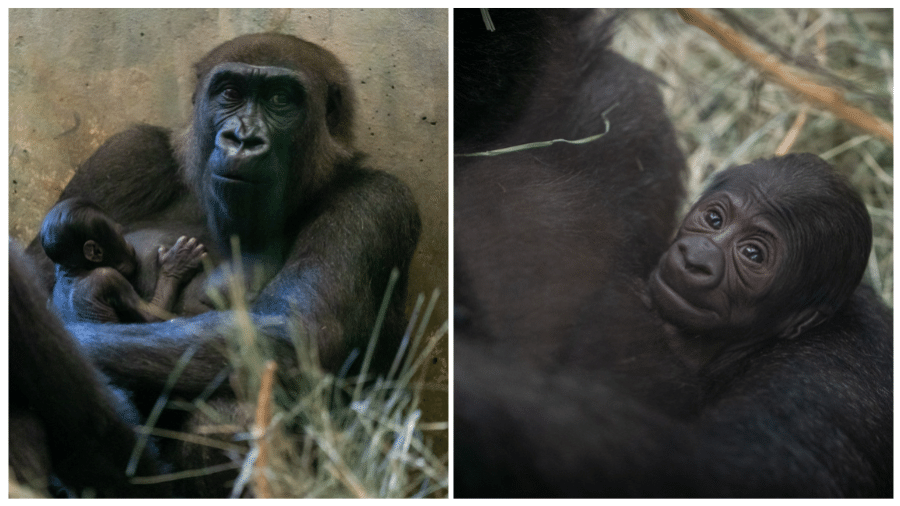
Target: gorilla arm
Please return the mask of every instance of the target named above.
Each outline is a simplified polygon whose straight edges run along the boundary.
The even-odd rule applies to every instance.
[[[281,371],[293,369],[292,327],[296,326],[316,336],[323,365],[332,369],[339,367],[354,347],[364,351],[393,268],[397,267],[401,273],[383,329],[380,350],[389,355],[394,352],[403,328],[403,304],[405,299],[406,273],[418,238],[420,225],[417,209],[408,189],[392,175],[368,169],[345,168],[329,190],[328,197],[308,210],[296,225],[299,231],[284,265],[263,290],[250,308],[251,318],[271,349],[267,351],[282,362]],[[74,324],[69,329],[81,341],[96,364],[119,385],[136,389],[161,388],[185,351],[196,345],[193,356],[175,386],[175,391],[186,395],[203,391],[226,365],[225,337],[236,325],[231,311],[213,311],[190,318],[183,318],[160,323],[131,325]],[[403,265],[392,265],[397,258]]]
[[[137,438],[128,420],[131,412],[127,400],[116,396],[63,327],[58,318],[47,310],[47,294],[40,290],[19,248],[10,241],[9,254],[9,380],[10,466],[18,478],[27,480],[34,486],[46,486],[47,473],[52,472],[77,493],[88,487],[101,496],[128,497],[160,493],[158,488],[132,485],[124,473]],[[145,453],[138,466],[138,476],[154,475],[162,471],[153,457]]]
[[[420,221],[416,205],[407,187],[390,174],[364,168],[344,167],[326,192],[328,196],[311,209],[314,220],[301,219],[299,233],[283,269],[267,286],[253,305],[253,312],[261,314],[295,314],[306,331],[316,336],[323,365],[334,369],[341,365],[352,348],[364,348],[372,331],[393,269],[398,269],[401,276],[394,287],[382,329],[379,349],[392,355],[405,325],[403,311],[405,302],[408,269],[420,232]]]
[[[891,323],[889,315],[869,292],[856,294],[842,315],[798,340],[786,341],[733,364],[713,380],[715,388],[696,419],[674,419],[628,396],[595,372],[572,370],[553,375],[538,374],[521,363],[493,356],[485,347],[456,338],[455,430],[468,436],[458,441],[455,465],[457,495],[467,497],[489,496],[497,490],[514,490],[524,496],[747,496],[889,496],[892,492]]]
[[[79,167],[60,195],[59,201],[73,197],[85,198],[100,206],[112,219],[132,230],[134,222],[171,217],[193,217],[202,214],[190,196],[190,192],[180,179],[178,165],[173,155],[169,130],[149,125],[138,125],[112,136],[89,158]],[[43,250],[38,236],[27,247],[26,252],[40,277],[39,282],[47,292],[52,292],[55,279],[55,267]]]

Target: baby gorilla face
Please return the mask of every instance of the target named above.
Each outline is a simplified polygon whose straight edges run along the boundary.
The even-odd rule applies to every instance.
[[[733,338],[740,338],[751,333],[770,333],[773,329],[763,328],[773,323],[766,315],[764,300],[785,256],[785,246],[782,234],[769,218],[771,208],[761,194],[746,195],[728,191],[719,191],[703,198],[691,209],[681,226],[676,240],[664,254],[651,276],[649,285],[655,306],[666,320],[689,332]]]
[[[137,258],[135,248],[129,243],[125,239],[123,234],[124,230],[122,226],[117,223],[113,225],[116,235],[111,244],[107,245],[107,264],[119,272],[127,278],[133,276],[137,269]]]

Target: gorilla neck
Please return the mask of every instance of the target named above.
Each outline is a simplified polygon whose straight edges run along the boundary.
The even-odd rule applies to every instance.
[[[665,322],[667,344],[678,355],[682,362],[692,370],[698,372],[702,369],[718,368],[725,364],[734,362],[741,359],[772,340],[773,336],[761,332],[757,335],[738,337],[740,333],[734,332],[724,336],[720,334],[701,334],[691,333],[677,329],[674,325]]]
[[[674,324],[665,319],[654,305],[649,290],[649,286],[645,280],[638,280],[636,287],[637,293],[643,304],[658,317],[662,325],[664,338],[667,345],[683,364],[694,372],[737,360],[750,353],[762,343],[770,341],[774,337],[762,331],[755,332],[751,331],[740,332],[736,331],[731,331],[712,333],[700,333],[687,331],[679,328]],[[760,324],[757,330],[767,328]]]
[[[207,223],[214,237],[219,250],[231,258],[238,256],[246,260],[253,258],[263,262],[282,264],[285,257],[285,251],[289,245],[283,240],[283,226],[279,223],[266,222],[266,216],[259,216],[257,220],[250,216],[246,217],[248,221],[228,219],[230,217],[209,213]],[[260,223],[256,228],[248,225],[253,223]]]

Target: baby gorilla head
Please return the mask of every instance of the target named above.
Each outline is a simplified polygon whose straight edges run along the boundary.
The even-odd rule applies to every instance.
[[[664,318],[686,332],[735,340],[760,339],[777,336],[791,338],[824,321],[846,301],[862,279],[872,242],[871,222],[865,206],[857,194],[819,157],[808,153],[759,160],[718,173],[684,220],[675,241],[664,254],[650,278],[650,289],[654,304]]]
[[[73,198],[62,201],[55,205],[44,219],[40,234],[42,245],[48,257],[65,270],[89,270],[103,266],[111,267],[128,277],[135,272],[137,265],[135,250],[124,238],[121,226],[104,213],[98,206],[84,199]]]

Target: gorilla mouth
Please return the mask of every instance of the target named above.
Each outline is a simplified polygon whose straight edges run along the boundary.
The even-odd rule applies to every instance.
[[[243,184],[247,184],[251,185],[256,184],[260,184],[256,181],[253,181],[248,179],[243,176],[234,174],[224,175],[213,173],[212,178],[218,182],[227,184],[232,183]]]
[[[268,166],[269,157],[252,157],[229,156],[225,154],[220,150],[215,150],[207,163],[210,177],[215,182],[221,184],[233,184],[264,185],[269,183]]]
[[[663,314],[666,319],[675,322],[687,324],[692,327],[706,327],[712,322],[719,320],[719,315],[713,310],[700,307],[686,299],[681,293],[663,280],[659,267],[652,272],[649,282],[651,294],[655,305]]]

